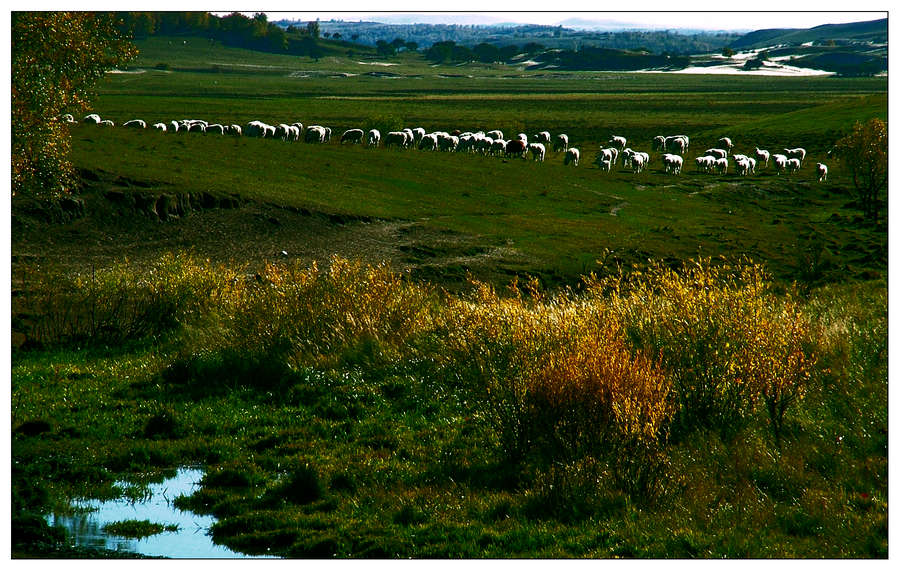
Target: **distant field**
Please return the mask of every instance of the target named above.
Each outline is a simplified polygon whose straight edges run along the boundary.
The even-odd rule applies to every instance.
[[[359,59],[331,56],[318,61],[246,52],[208,45],[169,52],[165,39],[140,44],[144,51],[135,67],[161,62],[196,70],[219,59],[234,65],[216,72],[168,72],[150,69],[142,73],[110,74],[101,86],[94,111],[119,123],[135,117],[151,122],[188,118],[243,125],[252,119],[332,126],[336,139],[325,147],[266,140],[162,135],[158,133],[76,127],[74,131],[76,164],[87,170],[101,169],[138,179],[167,192],[236,192],[245,198],[331,214],[413,222],[427,229],[460,233],[487,248],[502,248],[506,255],[493,261],[504,272],[530,271],[558,282],[569,282],[593,266],[600,253],[610,250],[622,261],[641,261],[648,257],[680,259],[700,255],[749,255],[770,265],[780,278],[797,278],[808,248],[827,251],[833,276],[885,269],[886,237],[854,222],[855,211],[845,209],[850,181],[835,164],[827,184],[814,184],[813,165],[855,121],[887,116],[886,79],[774,78],[605,73],[566,74],[564,78],[482,65],[453,68],[459,77],[446,77],[447,68],[432,68],[409,54],[387,69],[398,77],[323,77],[327,70],[373,71]],[[566,132],[583,154],[580,167],[563,167],[561,154],[550,153],[545,164],[478,156],[340,146],[337,141],[342,130],[354,127],[388,130],[420,126],[429,130],[502,130],[506,133]],[[736,152],[804,146],[810,154],[801,173],[778,177],[770,170],[749,178],[696,174],[691,160],[725,134],[734,140]],[[637,176],[619,169],[604,175],[592,163],[597,151],[613,135],[625,135],[634,149],[649,151],[653,135],[678,133],[692,136],[682,176],[665,176],[657,158],[646,172]],[[424,261],[402,254],[413,266]]]

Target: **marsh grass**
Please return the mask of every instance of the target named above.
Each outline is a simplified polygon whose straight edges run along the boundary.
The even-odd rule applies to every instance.
[[[587,276],[582,290],[544,291],[535,280],[511,283],[504,292],[474,280],[468,292],[452,295],[382,266],[333,258],[327,268],[273,263],[256,275],[178,254],[164,258],[140,279],[43,280],[46,298],[67,297],[70,315],[84,315],[107,299],[136,300],[155,295],[168,317],[128,330],[131,339],[162,342],[150,358],[90,357],[110,339],[103,330],[82,329],[77,339],[89,352],[69,360],[71,335],[46,336],[44,351],[19,352],[13,367],[14,456],[22,467],[14,475],[14,505],[24,513],[56,501],[63,490],[110,487],[117,474],[193,461],[210,467],[198,491],[175,504],[219,517],[213,537],[249,553],[278,553],[295,557],[580,555],[658,557],[834,555],[882,557],[886,552],[886,299],[879,287],[848,286],[820,289],[807,299],[774,284],[763,268],[750,262],[694,261],[675,268],[659,265],[625,275]],[[58,454],[56,443],[91,442]],[[68,365],[54,365],[52,341]]]

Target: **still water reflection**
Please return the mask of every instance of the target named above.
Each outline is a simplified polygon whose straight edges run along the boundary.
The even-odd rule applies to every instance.
[[[197,487],[203,473],[201,469],[183,468],[178,470],[175,477],[149,486],[149,492],[144,499],[136,502],[126,499],[120,499],[107,501],[89,500],[75,502],[76,507],[93,509],[88,513],[71,516],[52,515],[48,517],[49,524],[63,526],[78,546],[125,551],[150,556],[161,556],[175,558],[242,558],[247,556],[213,543],[208,533],[209,528],[216,520],[211,516],[202,516],[175,508],[171,502],[180,495],[190,496]],[[146,520],[164,525],[177,524],[177,532],[165,532],[142,539],[129,539],[106,534],[100,530],[106,524],[125,520]]]

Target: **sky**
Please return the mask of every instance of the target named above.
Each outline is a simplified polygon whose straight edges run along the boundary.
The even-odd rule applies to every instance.
[[[873,20],[887,17],[887,10],[866,12],[699,12],[614,12],[610,11],[548,12],[497,11],[483,12],[422,12],[414,21],[426,23],[488,24],[493,23],[530,23],[550,25],[566,24],[573,19],[599,21],[617,27],[659,29],[753,30],[771,28],[806,28],[818,25]],[[323,21],[334,19],[349,21],[363,20],[397,22],[400,16],[417,12],[398,10],[387,12],[361,12],[357,11],[335,12],[266,12],[270,20],[288,19],[311,20],[319,19]],[[491,2],[492,7],[499,3]]]

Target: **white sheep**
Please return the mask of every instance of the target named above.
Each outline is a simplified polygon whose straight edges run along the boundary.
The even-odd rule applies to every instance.
[[[621,136],[612,136],[609,141],[610,145],[619,149],[624,149],[626,145],[627,141],[625,137]]]
[[[532,155],[533,160],[543,162],[545,158],[546,150],[546,146],[542,143],[531,143],[527,146]]]
[[[818,182],[823,182],[827,180],[828,169],[826,165],[822,163],[817,163],[816,168],[817,178]]]
[[[240,125],[234,124],[232,124],[228,126],[228,133],[233,136],[238,137],[242,136],[242,129]]]
[[[695,160],[697,167],[697,172],[702,172],[709,173],[713,168],[715,163],[716,157],[709,155],[699,156]]]
[[[306,134],[304,139],[306,143],[327,143],[328,133],[325,127],[318,125],[313,125],[308,127],[307,126]]]
[[[223,135],[225,134],[225,127],[220,124],[211,124],[206,127],[205,133],[209,134],[212,133]]]
[[[169,126],[171,127],[171,131],[175,133],[179,132],[181,125],[178,121],[173,120],[169,122]]]
[[[690,140],[688,136],[684,135],[676,135],[672,136],[669,136],[665,138],[664,150],[671,150],[670,146],[675,140],[680,139],[683,141],[683,147],[684,151],[688,151],[690,144]]]
[[[503,132],[500,130],[493,130],[486,133],[486,136],[495,140],[504,138]]]
[[[407,135],[402,131],[391,131],[386,134],[384,140],[384,147],[387,148],[397,146],[404,149],[407,145]]]
[[[106,119],[108,120],[101,120],[98,124],[99,126],[108,127],[114,127],[115,123],[111,120]]]
[[[667,153],[662,156],[662,160],[664,167],[666,173],[678,175],[680,174],[683,166],[683,157],[676,154]]]
[[[567,165],[571,163],[577,167],[580,159],[580,150],[574,147],[571,147],[566,150],[564,161],[564,164]]]
[[[368,146],[377,147],[381,140],[381,134],[379,130],[373,128],[368,131],[366,138],[366,143]]]
[[[791,149],[784,149],[785,155],[789,158],[796,158],[801,164],[805,158],[806,154],[806,150],[803,148],[795,148]]]
[[[730,151],[733,147],[733,143],[729,137],[721,137],[717,142],[718,148],[722,148]]]
[[[341,137],[340,142],[342,145],[345,142],[349,142],[352,144],[358,143],[362,143],[365,132],[362,129],[354,128],[352,129],[345,130]],[[409,136],[412,137],[412,132],[410,132]]]
[[[618,150],[613,147],[608,148],[604,148],[600,150],[596,159],[595,160],[595,164],[603,161],[608,161],[614,164],[618,154]]]
[[[554,142],[554,151],[560,152],[565,152],[568,150],[569,140],[568,136],[565,134],[558,134]]]
[[[772,157],[773,163],[777,174],[781,174],[787,170],[787,166],[788,156],[781,154],[773,154]]]
[[[85,116],[81,121],[85,123],[90,123],[99,125],[101,121],[100,115],[93,113]]]
[[[654,137],[652,141],[652,150],[657,151],[666,151],[666,137],[661,135]]]
[[[726,174],[728,167],[728,159],[724,157],[720,157],[715,159],[713,166],[715,170],[719,174]]]
[[[644,154],[635,152],[630,154],[629,159],[629,163],[631,166],[633,173],[638,173],[642,172],[645,166],[645,159]]]
[[[688,142],[687,137],[677,136],[666,142],[665,149],[666,151],[670,151],[674,154],[679,154],[683,155],[687,151],[688,147]]]
[[[138,119],[134,119],[124,122],[122,127],[135,128],[146,129],[146,122],[142,120]]]
[[[768,167],[768,163],[770,158],[770,153],[768,150],[760,149],[756,146],[754,152],[758,162],[762,164],[763,166]]]
[[[156,123],[152,125],[153,130],[158,130],[163,132],[167,132],[167,128],[166,124],[159,122],[161,123]]]
[[[551,134],[547,131],[541,131],[534,136],[534,142],[542,144],[546,146],[551,144]]]
[[[713,156],[717,158],[726,158],[728,154],[727,150],[719,148],[713,148],[707,149],[704,153],[705,155],[709,155]]]
[[[787,166],[789,173],[795,173],[799,171],[802,163],[799,158],[794,157],[787,160]]]

